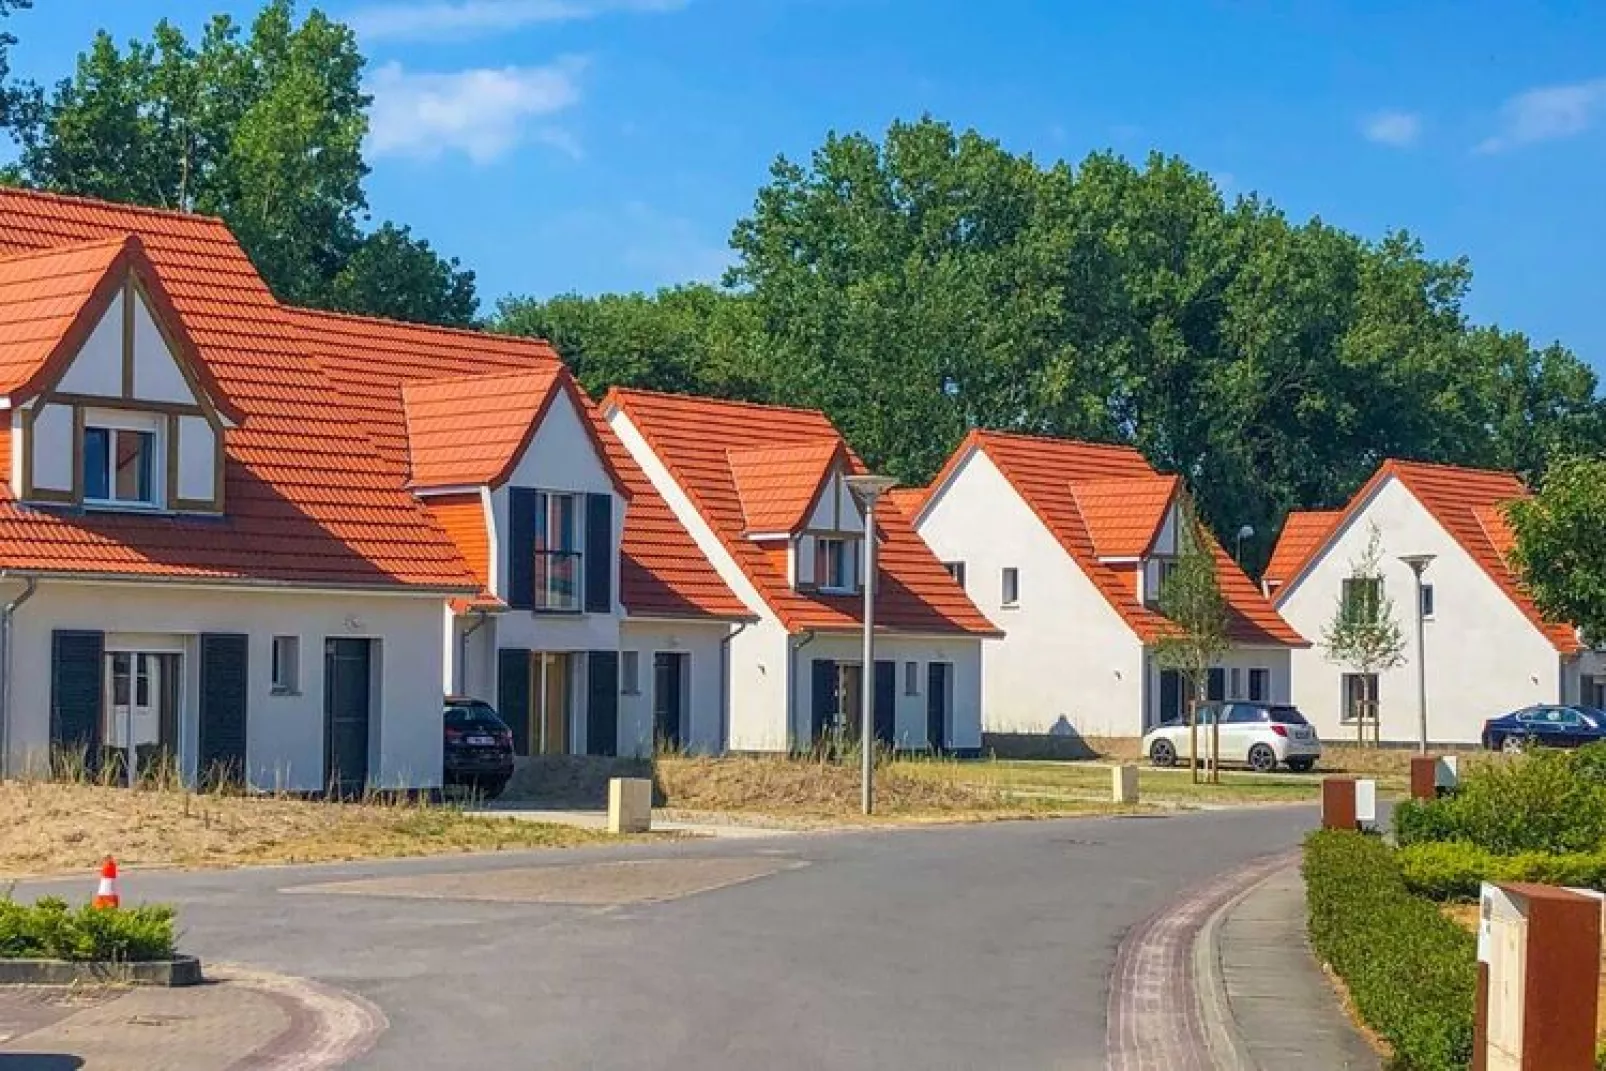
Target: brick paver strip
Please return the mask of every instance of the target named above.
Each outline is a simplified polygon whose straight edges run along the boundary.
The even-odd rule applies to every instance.
[[[1110,1071],[1208,1071],[1212,1066],[1194,979],[1193,948],[1198,931],[1217,910],[1289,862],[1293,854],[1285,852],[1260,859],[1193,889],[1132,929],[1122,941],[1112,970],[1107,1023],[1107,1066]]]

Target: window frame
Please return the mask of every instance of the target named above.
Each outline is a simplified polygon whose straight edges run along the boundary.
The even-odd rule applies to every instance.
[[[534,613],[580,614],[585,605],[585,495],[579,492],[537,489],[534,493],[535,516],[531,534],[531,603]],[[566,502],[569,508],[568,523],[565,527],[556,520],[557,512]],[[570,594],[567,599],[559,597],[565,572],[569,573]],[[560,545],[552,545],[551,534],[555,527],[562,529],[567,538],[556,540]]]
[[[1270,669],[1265,667],[1252,667],[1247,670],[1248,701],[1253,702],[1270,702]],[[1256,694],[1256,680],[1261,682],[1260,694]]]
[[[641,696],[640,669],[640,652],[633,650],[621,650],[620,655],[620,691],[622,695],[631,696]]]
[[[1340,599],[1341,612],[1346,620],[1371,620],[1375,618],[1384,596],[1384,579],[1379,576],[1353,576],[1343,578],[1341,582]],[[1370,599],[1359,597],[1360,592],[1370,592]]]
[[[1368,690],[1372,697],[1371,702],[1378,703],[1379,673],[1359,673],[1346,671],[1340,674],[1340,725],[1357,725],[1352,694],[1352,682],[1365,678],[1371,678],[1372,684]],[[1374,718],[1371,724],[1377,724]]]
[[[270,694],[278,696],[300,695],[300,639],[298,635],[281,634],[270,637]],[[282,651],[288,651],[288,674],[282,655]]]
[[[1002,608],[1017,608],[1020,604],[1020,581],[1019,566],[1003,566],[1001,570],[1000,579],[1001,583],[1000,596],[1000,604]]]
[[[966,562],[962,560],[946,561],[941,564],[955,582],[962,588],[966,588]]]
[[[909,697],[918,696],[920,692],[920,663],[916,661],[904,661],[904,696]]]
[[[166,509],[166,422],[157,414],[90,409],[83,412],[83,424],[76,437],[76,476],[84,508],[105,510],[158,511]],[[144,480],[147,486],[148,498],[123,498],[118,495],[118,474],[117,456],[118,440],[121,434],[140,435],[147,446],[144,458]],[[103,434],[106,440],[104,481],[107,494],[103,497],[91,494],[89,441],[92,434]]]
[[[853,594],[857,590],[854,580],[849,540],[840,536],[816,536],[814,542],[814,578],[816,588],[823,593],[834,594]],[[832,568],[832,550],[836,554],[836,569]]]
[[[1430,582],[1422,582],[1420,590],[1420,612],[1423,620],[1433,620],[1435,616],[1436,602],[1434,584]]]

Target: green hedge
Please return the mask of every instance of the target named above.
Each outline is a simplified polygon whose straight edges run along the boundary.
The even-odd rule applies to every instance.
[[[1434,904],[1409,892],[1393,851],[1378,838],[1353,832],[1317,831],[1306,840],[1303,866],[1310,916],[1310,936],[1315,951],[1345,981],[1360,1016],[1394,1049],[1394,1067],[1411,1071],[1458,1071],[1468,1065],[1472,1049],[1476,970],[1474,937],[1442,914]]]
[[[1463,841],[1500,856],[1529,852],[1588,853],[1602,849],[1606,837],[1606,749],[1593,745],[1577,752],[1532,750],[1511,761],[1481,766],[1465,775],[1457,792],[1435,800],[1402,802],[1393,809],[1396,840],[1402,845],[1436,841]]]
[[[51,897],[27,905],[0,897],[0,958],[40,958],[79,961],[145,961],[169,959],[175,954],[174,909],[164,905],[146,905],[125,909],[69,908],[65,901]]]
[[[1497,855],[1463,842],[1420,842],[1402,848],[1398,854],[1398,862],[1408,888],[1415,893],[1437,900],[1470,901],[1478,898],[1482,881],[1525,882],[1606,890],[1606,852],[1570,853],[1525,852],[1512,855]]]

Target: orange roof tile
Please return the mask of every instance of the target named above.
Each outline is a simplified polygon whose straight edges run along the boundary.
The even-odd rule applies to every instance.
[[[1095,552],[1101,558],[1129,558],[1144,556],[1153,544],[1181,482],[1176,476],[1155,476],[1101,480],[1080,480],[1072,482],[1071,491],[1093,543]]]
[[[68,255],[56,263],[73,263],[78,281],[55,290],[81,293],[82,279],[114,247],[146,259],[159,315],[185,337],[215,402],[237,422],[224,436],[226,517],[207,519],[23,508],[6,497],[0,505],[0,567],[20,571],[330,585],[411,586],[446,592],[476,587],[455,548],[374,452],[372,442],[297,341],[283,311],[225,225],[219,220],[21,190],[0,188],[0,256],[97,245],[87,268]],[[27,323],[28,305],[14,303],[2,315]],[[15,279],[27,271],[14,259],[0,274]],[[39,283],[42,299],[50,306],[53,283]],[[13,365],[9,382],[26,384]]]
[[[10,255],[0,261],[0,393],[9,395],[34,385],[48,366],[58,364],[60,357],[75,349],[98,321],[99,316],[123,281],[112,269],[130,240],[127,235],[114,238]]]
[[[1514,540],[1501,508],[1510,502],[1529,497],[1530,491],[1514,473],[1392,459],[1386,460],[1351,500],[1327,536],[1318,541],[1289,574],[1277,598],[1284,598],[1294,582],[1329,545],[1333,535],[1358,513],[1388,479],[1397,479],[1562,654],[1582,650],[1574,625],[1543,619],[1506,557]]]
[[[1140,541],[1134,533],[1148,521],[1154,521],[1141,545],[1147,550],[1165,513],[1154,509],[1162,483],[1175,493],[1175,477],[1160,477],[1137,450],[1130,447],[997,432],[973,431],[931,485],[932,493],[939,489],[973,451],[982,449],[1113,607],[1145,643],[1165,635],[1172,627],[1165,617],[1137,600],[1130,578],[1099,560],[1095,529],[1114,545],[1128,549]],[[1303,647],[1307,642],[1281,617],[1225,551],[1212,539],[1220,585],[1229,609],[1229,634],[1236,643]],[[1123,517],[1104,491],[1097,489],[1087,497],[1095,519],[1091,527],[1079,501],[1078,488],[1130,481],[1143,485],[1131,517]]]
[[[296,309],[292,313],[301,339],[369,430],[380,451],[397,472],[405,472],[410,462],[406,394],[416,386],[452,379],[550,375],[572,393],[620,488],[629,498],[621,547],[621,600],[631,616],[743,619],[752,615],[743,603],[731,592],[605,424],[549,344],[541,340]]]
[[[913,519],[924,503],[928,488],[922,487],[896,487],[887,493],[887,500],[902,512],[906,518]]]
[[[411,486],[416,488],[493,485],[503,483],[545,410],[560,376],[561,365],[550,365],[523,371],[407,383],[402,388],[410,458]]]
[[[844,447],[839,438],[810,442],[763,447],[727,450],[727,458],[744,514],[747,534],[793,534],[803,527],[824,483],[834,464],[844,458]]]
[[[602,402],[605,411],[620,410],[638,430],[787,629],[852,630],[862,624],[862,598],[798,592],[762,545],[743,537],[749,528],[739,487],[731,466],[731,452],[793,447],[842,440],[834,427],[821,412],[616,388]],[[877,598],[877,621],[890,629],[910,632],[996,634],[994,626],[979,612],[918,536],[900,510],[878,514],[883,588]],[[865,466],[842,444],[844,462],[852,472],[863,472]]]
[[[1263,576],[1268,583],[1282,584],[1291,578],[1318,543],[1324,540],[1341,518],[1342,511],[1292,511],[1287,516]]]

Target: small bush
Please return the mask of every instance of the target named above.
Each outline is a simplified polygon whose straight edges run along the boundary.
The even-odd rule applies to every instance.
[[[1464,842],[1424,842],[1403,847],[1396,856],[1407,886],[1416,894],[1443,901],[1469,901],[1478,899],[1481,882],[1526,882],[1606,890],[1606,852],[1566,853],[1525,852],[1507,856],[1496,855]]]
[[[1315,951],[1346,983],[1359,1015],[1394,1049],[1394,1067],[1416,1071],[1448,1071],[1467,1067],[1472,1051],[1475,984],[1475,939],[1428,901],[1410,894],[1393,851],[1378,838],[1350,832],[1320,831],[1306,839],[1303,868],[1310,916],[1310,936]]]
[[[174,909],[165,905],[143,905],[127,909],[71,908],[60,898],[46,897],[31,905],[18,903],[8,898],[0,898],[0,958],[36,958],[78,961],[146,961],[172,958],[175,944]]]
[[[1606,760],[1606,755],[1534,750],[1507,762],[1478,768],[1466,775],[1457,793],[1435,800],[1404,805],[1395,809],[1395,837],[1403,845],[1432,841],[1464,841],[1501,856],[1528,852],[1579,853],[1595,851],[1606,844],[1606,780],[1596,780],[1593,771]]]

